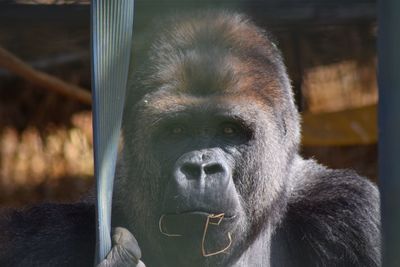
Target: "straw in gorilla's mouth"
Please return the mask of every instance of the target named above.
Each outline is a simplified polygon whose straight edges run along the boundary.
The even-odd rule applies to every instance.
[[[215,214],[201,211],[195,211],[191,212],[187,212],[176,214],[162,214],[159,220],[159,229],[162,234],[170,238],[176,238],[183,237],[186,235],[201,235],[201,246],[202,256],[207,257],[216,255],[226,251],[232,246],[232,241],[231,232],[227,228],[229,229],[236,216],[232,216],[226,217],[224,213]],[[221,248],[215,249],[211,252],[207,251],[205,247],[207,235],[210,235],[210,232],[219,232],[221,231],[225,232],[226,240]]]

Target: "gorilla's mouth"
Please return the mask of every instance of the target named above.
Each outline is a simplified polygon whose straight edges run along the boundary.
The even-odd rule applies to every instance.
[[[213,213],[202,211],[189,211],[176,214],[164,214],[160,216],[159,223],[159,231],[165,236],[169,238],[181,238],[188,237],[192,238],[195,236],[201,237],[201,246],[202,256],[207,257],[216,255],[226,251],[232,246],[232,238],[231,234],[236,216],[234,215],[226,216],[225,213]],[[211,249],[207,249],[206,247],[212,247]]]

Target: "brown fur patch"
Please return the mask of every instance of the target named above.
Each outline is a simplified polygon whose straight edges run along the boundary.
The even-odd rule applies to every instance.
[[[180,93],[188,93],[199,96],[218,94],[222,92],[242,92],[263,98],[269,102],[275,102],[280,98],[284,81],[280,80],[278,73],[282,64],[279,53],[273,43],[268,39],[266,34],[243,17],[239,15],[229,16],[223,13],[209,13],[210,19],[195,16],[174,24],[158,41],[154,46],[152,58],[157,68],[151,79],[156,84],[162,85],[169,84],[168,89]]]

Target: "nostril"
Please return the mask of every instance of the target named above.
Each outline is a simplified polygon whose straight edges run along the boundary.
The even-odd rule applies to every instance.
[[[182,173],[184,173],[187,177],[188,178],[197,178],[201,176],[201,166],[200,166],[197,164],[189,163],[185,163],[181,168]]]
[[[213,163],[215,164],[210,164],[205,166],[204,169],[205,174],[210,175],[224,172],[223,166],[222,165],[218,163]]]

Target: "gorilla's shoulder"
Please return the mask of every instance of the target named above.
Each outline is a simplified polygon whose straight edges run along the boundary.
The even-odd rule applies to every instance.
[[[95,241],[95,216],[93,204],[87,203],[76,203],[74,204],[44,204],[19,210],[14,210],[2,211],[0,219],[0,266],[88,266],[93,265]]]
[[[334,208],[338,206],[343,210],[351,209],[356,206],[360,207],[365,205],[374,211],[379,208],[379,193],[377,187],[367,179],[359,175],[354,170],[336,169],[330,169],[323,166],[312,160],[302,160],[301,164],[294,164],[297,168],[292,176],[291,187],[289,201],[289,207],[293,206],[306,208],[309,207],[315,207],[321,205],[325,206],[329,204],[334,204]],[[313,208],[309,211],[315,211]]]
[[[285,256],[298,261],[296,267],[300,261],[302,266],[380,266],[380,230],[379,193],[376,186],[352,170],[334,170],[326,168],[311,160],[303,162],[293,182],[286,215],[277,230],[274,239],[276,244],[273,253],[279,253],[282,249],[286,252]]]

